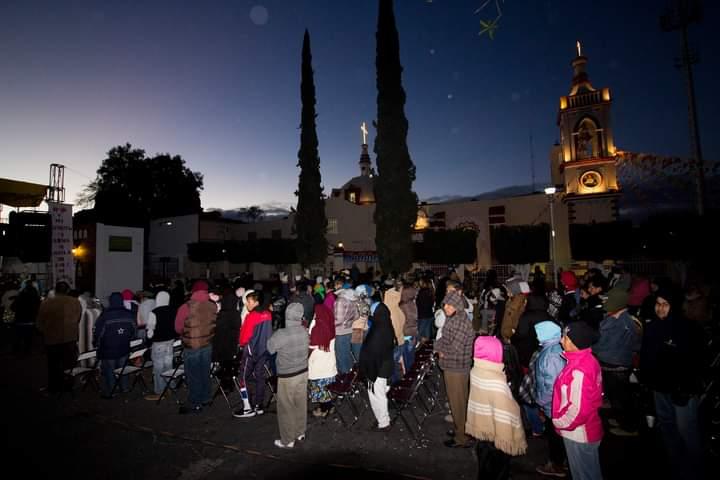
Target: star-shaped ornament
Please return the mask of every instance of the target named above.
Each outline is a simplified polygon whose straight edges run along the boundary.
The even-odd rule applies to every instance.
[[[483,34],[487,33],[490,39],[494,40],[495,33],[499,25],[498,23],[499,17],[492,20],[480,20],[480,24],[482,28],[479,33],[479,35],[483,35]]]

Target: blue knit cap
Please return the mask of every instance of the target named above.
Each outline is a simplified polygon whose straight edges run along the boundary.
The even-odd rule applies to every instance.
[[[561,336],[561,329],[559,325],[554,322],[550,321],[543,321],[535,325],[535,329],[537,336],[538,341],[541,343],[554,339],[560,340]]]

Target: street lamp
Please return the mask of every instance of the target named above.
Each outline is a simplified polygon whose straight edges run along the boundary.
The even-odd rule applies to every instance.
[[[554,288],[557,289],[558,285],[555,261],[556,263],[555,232],[554,209],[554,197],[557,191],[556,187],[552,186],[544,189],[545,194],[548,196],[549,201],[551,236],[551,258],[552,272]]]

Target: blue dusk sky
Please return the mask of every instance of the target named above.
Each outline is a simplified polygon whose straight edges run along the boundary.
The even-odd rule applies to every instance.
[[[376,1],[322,0],[65,1],[7,0],[0,3],[0,176],[46,183],[50,163],[66,164],[67,199],[72,201],[93,176],[109,148],[127,141],[151,154],[166,152],[182,155],[191,169],[204,173],[203,207],[228,209],[257,204],[295,204],[300,112],[300,56],[304,29],[310,30],[317,95],[317,119],[322,175],[326,193],[358,174],[362,120],[370,124],[376,113],[375,60]],[[686,88],[683,75],[673,65],[680,48],[680,34],[661,32],[658,19],[665,0],[568,1],[564,0],[499,0],[503,15],[494,40],[479,35],[480,20],[494,17],[495,2],[476,15],[484,0],[395,0],[409,128],[408,145],[418,173],[414,187],[420,198],[445,195],[470,195],[531,181],[530,137],[532,133],[537,181],[541,185],[549,180],[548,152],[558,137],[556,122],[559,96],[569,93],[576,39],[581,41],[594,87],[610,87],[613,94],[613,122],[616,144],[622,150],[684,156],[689,152]],[[690,38],[701,59],[695,70],[702,143],[706,160],[720,160],[720,136],[714,135],[720,103],[715,87],[720,43],[712,28],[718,24],[719,2],[706,1],[704,23],[692,26]]]

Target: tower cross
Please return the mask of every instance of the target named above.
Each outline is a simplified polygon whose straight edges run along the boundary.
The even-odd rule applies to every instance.
[[[363,137],[363,145],[366,145],[367,143],[367,137],[368,131],[365,122],[362,122],[361,127],[361,129],[360,127]]]
[[[577,43],[576,44],[577,52],[578,57],[582,56],[581,49],[581,44],[579,40],[575,42]]]

